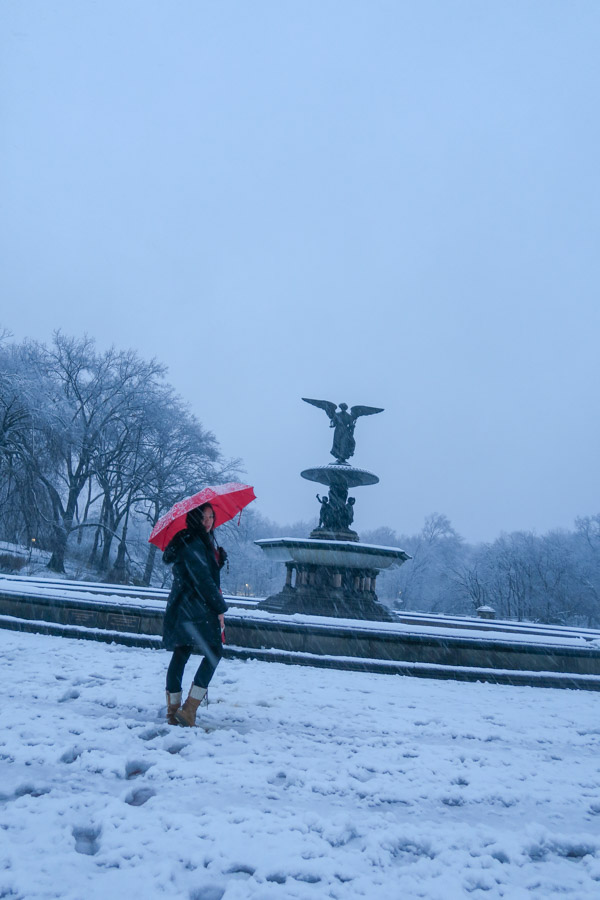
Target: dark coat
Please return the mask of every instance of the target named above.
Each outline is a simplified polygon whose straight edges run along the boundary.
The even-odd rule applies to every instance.
[[[168,598],[163,627],[163,646],[171,651],[177,646],[189,646],[206,655],[212,649],[221,655],[221,633],[218,615],[228,610],[220,591],[220,566],[210,548],[200,535],[187,531],[177,534],[163,553],[163,561],[173,565],[173,584]]]

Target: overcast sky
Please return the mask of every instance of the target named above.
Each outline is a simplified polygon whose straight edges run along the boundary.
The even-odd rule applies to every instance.
[[[301,402],[301,396],[386,407],[384,414],[358,420],[354,463],[380,475],[380,485],[355,489],[357,531],[387,525],[405,534],[419,530],[427,513],[442,511],[468,540],[490,540],[502,531],[571,527],[576,516],[599,512],[599,428],[600,4],[597,0],[388,0],[328,0],[204,2],[200,0],[4,0],[0,5],[0,321],[15,337],[48,340],[55,328],[158,358],[169,366],[169,380],[218,439],[225,454],[242,458],[263,514],[283,523],[318,514],[317,486],[299,478],[301,469],[330,462],[331,434],[325,413]]]

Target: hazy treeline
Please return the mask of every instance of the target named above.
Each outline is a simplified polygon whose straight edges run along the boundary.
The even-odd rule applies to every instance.
[[[58,332],[49,346],[29,340],[19,344],[0,337],[0,540],[31,550],[32,560],[45,550],[44,562],[55,572],[64,572],[68,562],[69,576],[145,584],[167,585],[171,570],[157,562],[157,550],[146,542],[152,527],[173,503],[209,484],[236,479],[239,462],[223,460],[216,437],[201,425],[165,380],[165,369],[154,360],[144,361],[134,351],[98,351],[92,339],[67,337]],[[398,569],[384,570],[377,579],[377,593],[384,602],[402,609],[471,615],[481,605],[493,606],[497,616],[600,627],[600,514],[577,519],[572,531],[553,531],[541,536],[527,531],[504,534],[491,543],[468,544],[459,536],[445,515],[430,515],[418,535],[406,535],[385,527],[361,534],[362,542],[403,548],[413,558]],[[251,507],[237,520],[220,528],[220,539],[229,551],[229,567],[223,574],[223,588],[232,593],[266,596],[282,589],[285,569],[280,563],[271,563],[253,542],[262,537],[307,536],[318,520],[281,526],[266,519]],[[0,566],[25,565],[27,557],[14,558],[0,550]]]
[[[215,436],[204,428],[165,381],[165,368],[154,360],[145,361],[132,351],[107,350],[99,353],[92,339],[67,337],[58,332],[49,346],[36,342],[10,343],[5,336],[0,342],[0,540],[49,551],[48,568],[63,573],[66,558],[75,560],[79,571],[90,571],[109,580],[151,583],[157,550],[146,543],[151,528],[173,503],[207,483],[222,481],[235,464],[223,461]]]
[[[378,579],[378,589],[381,595],[400,604],[401,608],[447,613],[469,614],[482,605],[492,606],[497,616],[593,627],[600,627],[600,514],[577,519],[573,531],[555,530],[542,535],[521,531],[501,535],[492,543],[468,544],[457,534],[446,515],[431,515],[417,536],[397,536],[386,528],[363,535],[365,541],[400,546],[414,558],[398,569],[385,571]]]
[[[399,609],[470,615],[480,606],[490,605],[498,616],[600,628],[600,515],[577,519],[574,531],[555,531],[539,536],[527,531],[502,535],[492,543],[468,544],[457,533],[445,515],[433,514],[426,519],[423,529],[416,535],[402,535],[386,527],[360,533],[362,542],[400,547],[413,557],[398,569],[383,570],[377,578],[377,593],[381,600]],[[300,522],[290,526],[278,526],[251,510],[244,514],[240,527],[229,526],[222,539],[230,548],[230,571],[225,580],[226,588],[233,593],[247,593],[262,596],[279,591],[283,585],[285,569],[281,563],[269,563],[252,541],[265,537],[306,537],[318,521]]]

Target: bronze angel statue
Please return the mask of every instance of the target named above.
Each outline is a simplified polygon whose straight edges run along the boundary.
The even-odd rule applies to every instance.
[[[344,403],[339,404],[339,409],[335,403],[324,400],[301,398],[306,402],[324,410],[330,420],[330,427],[334,428],[333,446],[330,452],[338,464],[345,464],[349,458],[354,455],[355,449],[354,431],[356,420],[361,416],[370,415],[382,412],[384,408],[377,408],[359,405],[353,406],[348,413],[348,405]]]

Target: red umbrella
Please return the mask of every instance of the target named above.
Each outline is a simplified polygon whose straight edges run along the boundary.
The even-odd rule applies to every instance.
[[[188,512],[206,503],[210,503],[215,513],[215,528],[231,519],[255,498],[253,486],[233,482],[212,487],[207,487],[195,494],[175,504],[155,525],[149,538],[149,542],[164,550],[175,535],[186,528],[186,517]]]

